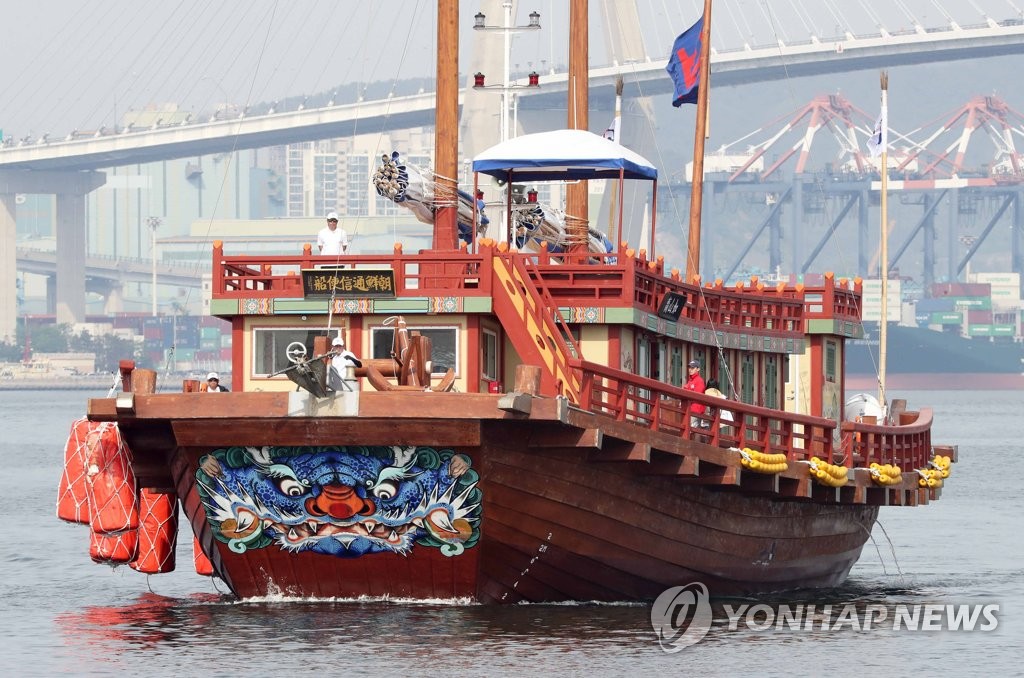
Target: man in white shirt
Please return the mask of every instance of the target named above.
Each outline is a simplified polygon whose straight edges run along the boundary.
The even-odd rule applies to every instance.
[[[327,226],[319,231],[317,239],[317,244],[321,255],[339,255],[347,252],[349,244],[346,232],[338,225],[338,215],[334,212],[330,212],[327,216]]]
[[[348,364],[357,367],[361,367],[362,363],[353,353],[345,348],[345,343],[343,337],[337,336],[332,341],[331,353],[333,357],[329,366],[327,378],[329,388],[334,391],[349,390],[354,390],[345,383],[345,370]]]

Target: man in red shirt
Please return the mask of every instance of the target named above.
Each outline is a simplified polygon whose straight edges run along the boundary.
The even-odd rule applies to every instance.
[[[703,378],[700,373],[700,362],[697,360],[691,360],[688,364],[688,377],[683,389],[700,393],[704,393],[705,389],[705,383]],[[688,407],[691,414],[690,425],[691,429],[702,427],[704,422],[698,417],[691,415],[696,414],[704,414],[706,408],[702,403],[694,402]]]

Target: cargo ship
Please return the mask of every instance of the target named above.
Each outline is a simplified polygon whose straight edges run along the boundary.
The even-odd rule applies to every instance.
[[[888,327],[887,383],[897,389],[1015,389],[1024,387],[1024,339],[1021,335],[1020,310],[1020,279],[1018,273],[974,273],[968,283],[936,283],[926,290],[927,297],[905,303],[901,319],[897,322],[890,316]],[[864,337],[847,342],[846,365],[848,387],[855,390],[874,389],[877,381],[879,354],[879,317],[874,313],[873,321],[864,321]],[[868,305],[865,314],[866,318],[873,306]]]

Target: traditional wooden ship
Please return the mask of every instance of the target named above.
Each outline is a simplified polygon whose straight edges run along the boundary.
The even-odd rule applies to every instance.
[[[882,506],[919,506],[938,498],[953,450],[931,444],[932,411],[894,407],[881,419],[844,420],[844,343],[860,334],[860,282],[825,277],[822,287],[767,286],[756,279],[727,287],[665,269],[663,260],[627,242],[606,253],[571,247],[562,252],[515,250],[502,237],[459,245],[454,204],[438,206],[433,248],[415,253],[320,255],[250,256],[229,253],[214,243],[211,314],[233,323],[233,378],[229,393],[152,393],[152,375],[126,364],[123,392],[88,402],[88,416],[69,445],[63,495],[70,518],[93,524],[93,558],[162,572],[179,500],[195,534],[197,563],[243,598],[277,593],[320,597],[463,598],[485,603],[646,600],[672,586],[701,581],[715,594],[744,594],[840,584],[858,558]],[[583,130],[520,136],[476,157],[474,171],[516,183],[607,178],[656,182],[656,168],[635,153]],[[456,80],[438,76],[438,175],[456,176]],[[328,376],[331,339],[340,335],[360,361],[333,390]],[[685,366],[694,360],[724,387],[727,399],[683,388]],[[457,2],[439,0],[439,27],[455,29]],[[100,520],[110,506],[126,510],[124,519]],[[134,529],[143,545],[126,544]],[[133,500],[143,513],[132,521]]]

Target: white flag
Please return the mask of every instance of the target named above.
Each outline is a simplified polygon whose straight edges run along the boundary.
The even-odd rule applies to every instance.
[[[887,150],[888,141],[887,118],[887,111],[885,106],[883,105],[872,134],[869,138],[867,144],[871,157],[877,157]]]
[[[609,140],[617,143],[621,143],[619,140],[619,129],[620,119],[617,115],[605,131],[603,137]]]

